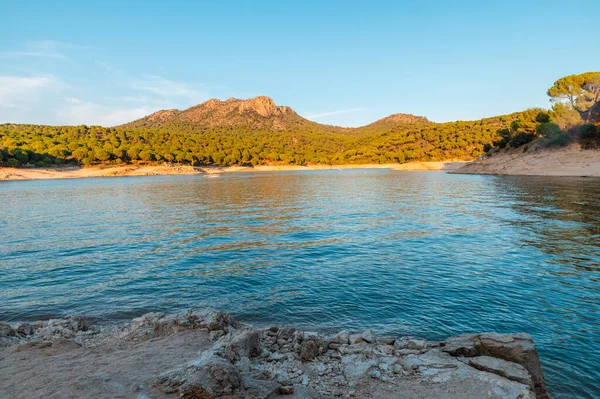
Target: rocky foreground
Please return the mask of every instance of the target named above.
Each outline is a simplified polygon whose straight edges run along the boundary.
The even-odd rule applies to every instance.
[[[1,398],[178,398],[199,399],[222,398],[453,398],[549,398],[534,343],[528,334],[499,334],[489,333],[451,337],[443,342],[433,342],[411,337],[378,337],[370,330],[355,334],[344,331],[331,335],[296,330],[291,327],[273,327],[262,329],[237,322],[227,313],[212,311],[188,311],[173,315],[151,312],[121,327],[93,327],[87,319],[77,318],[11,325],[0,322],[0,388]]]

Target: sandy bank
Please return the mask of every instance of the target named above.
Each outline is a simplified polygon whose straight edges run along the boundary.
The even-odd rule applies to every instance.
[[[273,327],[261,329],[237,322],[227,313],[212,311],[188,311],[173,315],[149,313],[121,327],[98,328],[79,318],[13,325],[0,322],[0,393],[7,398],[77,398],[81,397],[210,399],[215,398],[353,398],[521,399],[548,398],[535,345],[528,334],[499,334],[487,333],[452,337],[440,343],[412,337],[378,336],[370,330],[354,334],[345,331],[329,334],[299,331],[291,327]]]
[[[600,177],[600,150],[583,150],[577,143],[563,148],[531,148],[525,153],[522,148],[505,150],[486,156],[451,172],[461,174],[521,175],[552,176],[573,176]]]
[[[186,174],[212,174],[238,172],[280,171],[295,170],[320,170],[370,168],[400,170],[453,170],[465,164],[465,162],[417,162],[402,164],[375,164],[353,165],[337,165],[333,166],[325,165],[303,166],[286,165],[274,166],[240,167],[236,166],[230,167],[194,167],[186,165],[130,165],[107,167],[88,167],[84,168],[78,167],[50,168],[12,168],[0,167],[0,181],[75,178],[100,177],[133,176],[169,175]]]

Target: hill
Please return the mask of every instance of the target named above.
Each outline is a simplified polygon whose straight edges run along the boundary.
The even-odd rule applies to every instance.
[[[279,106],[270,98],[266,96],[259,96],[248,99],[242,99],[230,98],[224,101],[217,99],[212,99],[184,110],[161,110],[138,120],[122,125],[123,128],[155,128],[185,126],[194,129],[225,127],[238,129],[267,130],[278,132],[288,131],[299,132],[312,132],[317,131],[347,134],[359,133],[365,130],[374,129],[382,129],[404,124],[421,123],[428,123],[427,118],[405,114],[394,114],[361,128],[347,128],[317,123],[300,116],[289,106]]]
[[[200,127],[221,127],[248,128],[256,130],[263,129],[277,131],[308,129],[321,125],[301,117],[288,106],[277,106],[271,98],[264,96],[260,96],[245,100],[233,98],[223,101],[215,98],[182,111],[176,110],[160,110],[148,116],[121,126],[127,128],[154,128],[168,126],[175,126],[183,124],[194,124]]]
[[[72,163],[87,165],[111,165],[168,162],[192,165],[302,165],[381,164],[423,161],[471,160],[483,153],[484,145],[498,139],[498,131],[520,117],[520,113],[472,121],[433,123],[423,117],[405,114],[394,114],[365,126],[356,128],[345,128],[316,123],[302,117],[289,107],[276,105],[272,99],[262,96],[246,100],[232,99],[224,101],[213,99],[185,110],[162,110],[128,124],[111,128],[95,126],[53,126],[10,124],[0,125],[0,164],[11,166],[45,166]]]

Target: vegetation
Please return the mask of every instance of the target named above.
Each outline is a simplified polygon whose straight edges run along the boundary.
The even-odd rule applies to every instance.
[[[563,145],[578,136],[586,146],[596,148],[600,142],[600,129],[591,122],[598,121],[600,93],[600,73],[588,73],[560,78],[548,92],[554,104],[552,110],[532,109],[519,113],[473,121],[462,121],[438,124],[410,115],[397,114],[360,128],[351,129],[328,126],[305,120],[287,107],[278,107],[267,97],[245,100],[209,101],[184,111],[161,111],[127,125],[113,128],[94,126],[52,126],[0,124],[0,164],[14,167],[59,165],[69,163],[84,165],[165,162],[201,165],[328,164],[399,163],[414,161],[470,160],[495,147],[519,147],[539,138],[543,145]]]
[[[513,121],[510,126],[499,131],[500,139],[485,147],[485,152],[489,152],[493,147],[502,148],[508,147],[516,148],[534,141],[541,146],[563,146],[574,140],[580,140],[585,148],[597,148],[600,143],[600,72],[589,72],[584,74],[566,76],[556,81],[547,92],[553,105],[552,110],[531,109],[524,112],[519,119]]]
[[[22,166],[26,165],[45,166],[54,164],[75,163],[86,165],[149,162],[171,162],[195,165],[212,164],[218,165],[309,164],[336,164],[391,163],[415,161],[441,161],[449,159],[471,159],[481,154],[484,143],[495,140],[497,129],[512,120],[514,116],[484,119],[480,121],[437,124],[428,123],[398,126],[377,131],[353,134],[332,133],[328,130],[305,132],[279,132],[238,128],[199,128],[193,124],[182,125],[175,128],[168,126],[154,129],[114,128],[79,126],[0,125],[0,162],[10,166]]]

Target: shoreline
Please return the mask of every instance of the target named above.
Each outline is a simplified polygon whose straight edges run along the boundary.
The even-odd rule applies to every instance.
[[[236,399],[265,398],[394,398],[419,399],[433,397],[443,399],[460,398],[477,399],[481,392],[487,392],[490,399],[549,399],[535,344],[529,334],[463,334],[438,342],[413,337],[379,336],[372,330],[354,333],[344,331],[328,334],[298,330],[290,326],[259,328],[236,321],[228,313],[211,310],[188,311],[173,314],[149,313],[119,326],[101,328],[80,317],[30,323],[0,324],[0,391],[16,398],[73,397],[175,398],[200,399],[225,398]]]
[[[301,171],[347,169],[386,169],[404,171],[421,171],[454,170],[466,164],[466,162],[445,161],[447,162],[414,162],[402,164],[364,164],[299,166],[295,165],[263,165],[254,167],[238,166],[221,167],[217,166],[199,166],[164,164],[160,165],[133,165],[81,167],[77,166],[55,168],[18,168],[0,167],[0,181],[33,180],[86,178],[95,177],[151,176],[164,175],[217,175],[223,173],[249,172],[286,171]]]
[[[525,153],[523,147],[501,150],[489,154],[448,173],[455,174],[464,174],[510,176],[536,176],[559,177],[600,177],[600,150],[583,150],[579,144],[572,144],[566,147],[556,148],[541,148],[533,144]]]

